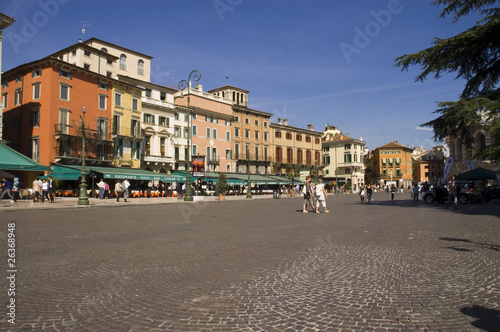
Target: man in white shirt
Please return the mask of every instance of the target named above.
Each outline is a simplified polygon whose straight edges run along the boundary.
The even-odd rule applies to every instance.
[[[127,178],[123,181],[122,186],[124,200],[126,203],[128,196],[129,198],[129,190],[130,184]]]

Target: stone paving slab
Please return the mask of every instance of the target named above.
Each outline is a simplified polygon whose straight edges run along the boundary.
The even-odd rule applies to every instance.
[[[5,312],[0,320],[0,330],[5,331],[449,331],[497,331],[500,324],[500,205],[498,201],[462,206],[457,211],[445,209],[444,205],[412,202],[406,195],[399,195],[393,203],[384,193],[376,193],[372,204],[360,204],[356,195],[328,197],[329,214],[301,213],[301,198],[280,199],[230,200],[223,202],[180,204],[118,205],[102,209],[2,210],[0,242],[6,253],[7,223],[15,223],[17,259],[16,290],[16,325],[9,324]]]

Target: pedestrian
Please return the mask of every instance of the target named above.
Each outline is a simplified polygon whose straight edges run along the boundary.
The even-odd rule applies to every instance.
[[[391,201],[393,201],[394,200],[394,196],[397,190],[396,186],[394,185],[396,184],[392,184],[390,191],[391,193]]]
[[[42,197],[41,199],[42,203],[46,201],[44,200],[47,199],[47,201],[50,201],[48,194],[48,184],[46,180],[44,178],[42,181]]]
[[[173,188],[172,184],[169,184],[168,186],[167,197],[172,197],[173,192]]]
[[[39,200],[40,193],[40,189],[39,178],[38,177],[33,181],[32,186],[33,198],[33,202],[38,202]]]
[[[105,198],[109,199],[110,197],[110,189],[109,185],[106,180],[104,183],[105,183],[104,192],[104,198]]]
[[[412,188],[412,192],[413,200],[414,201],[418,202],[419,200],[419,188],[418,184],[414,184],[416,185]]]
[[[99,183],[97,185],[99,189],[99,199],[104,199],[104,196],[105,184],[102,178]]]
[[[325,190],[324,184],[322,183],[322,179],[319,179],[317,184],[315,188],[316,208],[316,213],[320,213],[319,211],[320,203],[323,207],[325,213],[331,212],[327,210],[326,203],[327,194]]]
[[[306,177],[306,181],[304,184],[303,191],[302,191],[304,196],[303,209],[303,213],[307,213],[309,212],[306,210],[308,202],[312,210],[312,212],[315,212],[315,207],[312,201],[313,193],[311,185],[311,181],[309,176]]]
[[[2,189],[3,189],[2,193],[0,197],[0,202],[6,194],[11,198],[11,202],[14,202],[14,198],[12,194],[12,185],[9,180],[4,177],[3,179],[2,177],[3,182]]]
[[[296,196],[298,196],[300,189],[300,187],[298,183],[295,187]]]
[[[361,204],[362,203],[364,203],[365,194],[366,194],[365,190],[363,186],[361,186],[359,195],[360,195]]]
[[[451,203],[452,201],[456,210],[458,206],[457,197],[457,183],[455,182],[455,178],[453,175],[451,179],[448,183],[447,189],[448,191],[448,202],[447,209],[448,209]]]
[[[54,196],[55,182],[51,175],[50,177],[49,175],[48,180],[48,187],[49,203],[54,203]]]
[[[129,190],[130,184],[127,178],[124,178],[126,179],[122,182],[122,186],[124,201],[127,202],[127,198],[129,197]]]
[[[21,184],[18,177],[15,177],[13,183],[12,189],[12,193],[14,198],[14,202],[17,202],[18,195],[21,200],[22,200],[22,197]]]
[[[371,203],[371,199],[373,191],[372,185],[368,184],[366,189],[367,199],[368,203]]]
[[[181,189],[181,193],[182,191],[181,197],[184,197],[185,195],[186,188],[186,184],[184,183],[183,182]]]
[[[119,202],[119,199],[122,193],[123,189],[122,190],[122,185],[120,181],[117,181],[115,184],[115,189],[114,187],[115,194],[117,198],[117,202]]]

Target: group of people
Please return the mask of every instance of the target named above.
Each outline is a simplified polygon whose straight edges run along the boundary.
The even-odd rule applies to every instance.
[[[363,186],[363,185],[360,187],[359,194],[361,202],[362,203],[366,202],[365,201],[365,196],[368,203],[371,203],[373,191],[373,188],[371,184],[367,184],[369,185]]]
[[[303,213],[308,213],[307,208],[308,203],[314,213],[319,213],[320,206],[322,205],[324,213],[328,213],[331,211],[327,210],[326,203],[327,193],[324,184],[322,183],[322,179],[319,179],[316,186],[309,176],[308,176],[302,190],[303,195],[304,199],[303,208]]]
[[[20,191],[20,187],[19,178],[14,178],[14,183],[11,183],[7,178],[3,177],[2,179],[1,177],[0,187],[1,191],[0,198],[0,202],[4,197],[6,195],[10,196],[11,202],[16,202],[17,200],[18,195],[22,195]],[[22,196],[18,197],[22,198]]]
[[[32,196],[33,202],[40,202],[44,203],[46,199],[50,203],[54,203],[54,195],[55,183],[54,179],[49,175],[48,178],[43,180],[38,177],[33,181],[32,188]]]

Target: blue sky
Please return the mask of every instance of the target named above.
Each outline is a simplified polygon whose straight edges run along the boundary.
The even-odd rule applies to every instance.
[[[249,91],[249,107],[274,114],[273,123],[279,117],[288,118],[290,125],[303,128],[310,122],[321,132],[327,123],[358,139],[362,137],[369,149],[397,140],[401,145],[435,147],[431,131],[418,129],[419,125],[435,118],[436,101],[457,100],[465,84],[452,73],[437,80],[430,78],[423,83],[413,81],[419,70],[418,66],[405,73],[392,65],[395,57],[429,48],[434,37],[447,38],[467,29],[475,24],[479,17],[473,15],[452,25],[451,18],[437,19],[442,8],[432,5],[430,0],[159,0],[1,0],[0,12],[16,19],[16,23],[4,31],[2,69],[6,71],[24,63],[42,58],[76,42],[94,37],[152,56],[152,82],[176,87],[195,68],[202,73],[201,83],[205,91],[229,84]],[[83,36],[81,22],[87,22]]]

